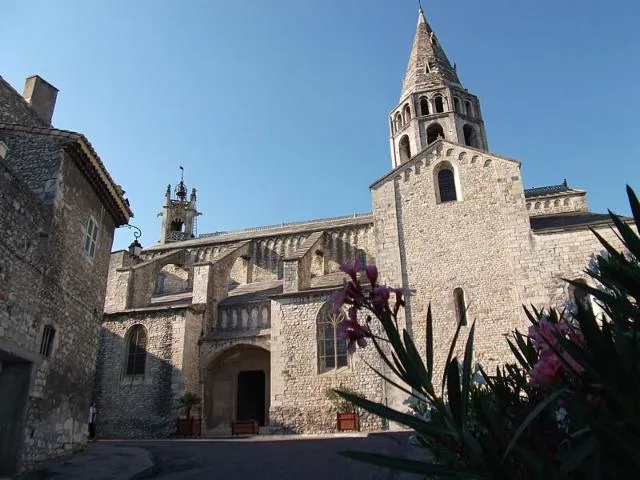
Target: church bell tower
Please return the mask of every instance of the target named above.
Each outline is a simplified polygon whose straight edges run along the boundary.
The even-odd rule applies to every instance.
[[[389,119],[392,167],[397,167],[425,149],[428,145],[440,138],[484,151],[489,150],[478,98],[461,85],[455,64],[452,66],[438,39],[426,19],[420,7],[417,27],[402,87],[399,104],[391,111]]]
[[[166,202],[162,214],[162,227],[160,243],[162,244],[195,238],[196,232],[196,219],[200,214],[196,208],[196,188],[192,189],[189,199],[187,201],[187,188],[184,182],[183,173],[183,168],[180,166],[182,173],[180,182],[176,185],[174,198],[172,198],[171,191],[171,185],[168,185],[165,196]]]

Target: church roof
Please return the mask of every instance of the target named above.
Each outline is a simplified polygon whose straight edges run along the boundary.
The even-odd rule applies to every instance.
[[[402,92],[401,92],[400,100],[420,87],[449,83],[460,84],[457,74],[431,27],[425,17],[421,7],[418,16],[418,22],[408,63],[403,82]]]
[[[542,216],[536,216],[530,217],[530,224],[533,231],[537,233],[544,233],[541,231],[553,230],[551,231],[585,228],[612,224],[611,217],[607,214],[589,212],[571,212],[571,213]],[[621,217],[622,221],[627,221],[631,219],[625,217]]]
[[[563,183],[558,185],[554,185],[538,187],[527,189],[526,188],[524,192],[527,199],[532,198],[550,195],[554,195],[564,193],[585,193],[581,190],[577,190],[569,187],[565,178]]]

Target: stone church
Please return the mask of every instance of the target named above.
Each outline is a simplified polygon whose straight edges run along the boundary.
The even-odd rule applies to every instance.
[[[187,390],[202,397],[200,412],[206,434],[226,434],[233,419],[256,419],[267,432],[309,433],[335,431],[335,413],[325,396],[327,387],[351,386],[371,399],[402,409],[403,395],[375,375],[366,364],[381,366],[372,348],[348,355],[343,341],[336,341],[336,318],[330,315],[328,300],[344,279],[339,264],[356,260],[377,265],[384,283],[415,291],[407,302],[403,323],[424,355],[426,348],[426,310],[433,305],[436,368],[442,368],[450,341],[459,322],[465,330],[476,320],[476,360],[488,367],[511,356],[504,337],[510,330],[527,326],[521,305],[560,305],[571,293],[562,278],[580,279],[592,253],[602,250],[589,228],[593,228],[616,244],[606,215],[589,212],[585,191],[569,187],[566,181],[552,186],[524,189],[520,161],[490,152],[479,99],[464,87],[421,9],[398,104],[389,113],[391,163],[389,173],[371,183],[372,213],[196,235],[197,190],[188,190],[183,180],[165,194],[160,242],[142,250],[136,247],[112,253],[100,343],[96,392],[103,436],[166,436],[175,430],[176,399]],[[362,429],[388,428],[378,418],[364,416]]]

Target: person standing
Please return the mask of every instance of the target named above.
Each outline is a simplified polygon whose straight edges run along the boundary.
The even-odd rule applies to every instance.
[[[95,406],[95,402],[91,402],[89,410],[88,422],[89,438],[90,441],[95,441],[96,432],[95,431],[95,422],[97,414],[97,410]]]

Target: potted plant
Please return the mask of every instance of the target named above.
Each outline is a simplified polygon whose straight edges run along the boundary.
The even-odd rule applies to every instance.
[[[338,432],[347,431],[360,431],[360,424],[359,413],[355,405],[339,396],[334,389],[329,388],[325,390],[325,396],[332,404],[336,410],[336,419]],[[346,387],[339,386],[339,390],[343,392],[348,392],[353,395],[363,396],[356,391],[356,390]]]
[[[177,425],[177,436],[200,436],[201,432],[201,418],[192,418],[191,415],[192,409],[200,404],[200,400],[199,396],[191,392],[185,392],[178,400],[178,405],[180,413],[185,416],[182,418],[178,418]]]

